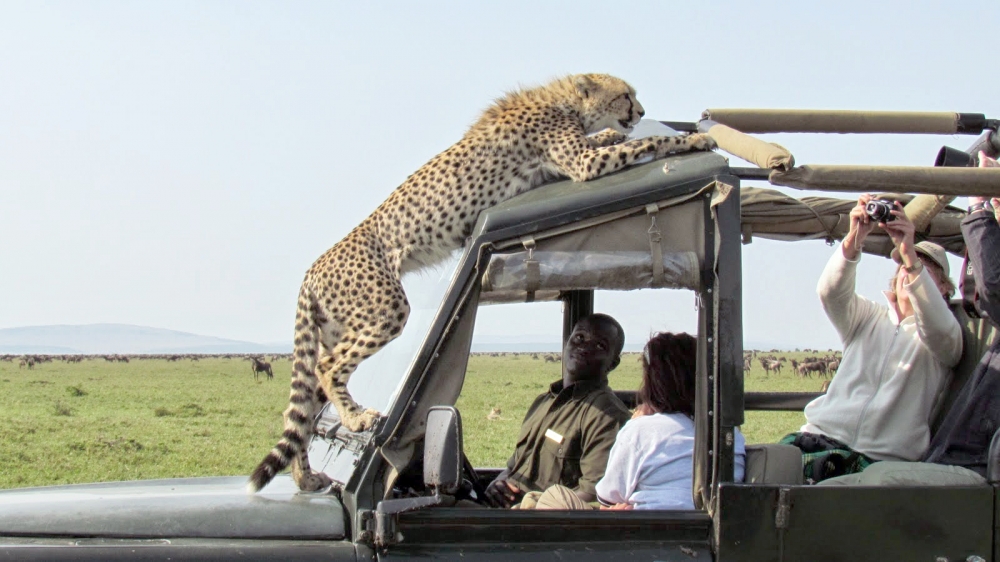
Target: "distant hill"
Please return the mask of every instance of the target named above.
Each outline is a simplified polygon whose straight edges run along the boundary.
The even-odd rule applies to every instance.
[[[291,353],[291,344],[272,343],[268,344],[226,339],[158,328],[123,324],[90,324],[86,325],[56,325],[23,327],[0,329],[0,354],[153,354],[176,353],[209,354],[242,353]],[[561,352],[561,342],[549,340],[547,336],[487,336],[473,340],[472,352]],[[746,349],[770,349],[785,347],[762,341],[749,341],[744,344]],[[642,351],[643,344],[628,343],[624,351]]]
[[[291,344],[265,344],[220,338],[158,328],[121,324],[90,324],[86,325],[59,325],[23,327],[0,329],[0,354],[142,354],[187,353],[207,354],[222,353],[291,353]]]

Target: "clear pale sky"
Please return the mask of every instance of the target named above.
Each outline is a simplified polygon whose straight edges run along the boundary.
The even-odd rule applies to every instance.
[[[398,3],[387,9],[358,2],[20,2],[0,1],[0,328],[48,324],[129,323],[265,343],[290,341],[297,290],[307,266],[375,208],[410,173],[458,139],[492,99],[519,85],[535,85],[571,72],[606,72],[627,79],[652,118],[694,121],[708,107],[749,107],[963,111],[1000,117],[1000,68],[994,56],[1000,9],[996,2],[792,2],[755,6],[745,2],[510,2]],[[820,242],[780,243],[758,240],[744,249],[745,338],[799,347],[839,346],[815,296],[815,281],[833,249]],[[886,137],[778,135],[768,138],[789,147],[799,163],[930,164],[942,143],[965,149],[975,137]],[[686,320],[649,326],[640,318],[624,318],[631,343],[640,343],[651,329],[693,329],[693,297],[644,309],[668,318],[679,305]],[[860,268],[859,292],[877,299],[893,269],[889,260],[868,257]],[[490,311],[498,332],[523,330],[518,318]]]

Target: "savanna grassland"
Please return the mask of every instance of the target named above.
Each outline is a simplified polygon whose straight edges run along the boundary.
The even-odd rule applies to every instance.
[[[0,363],[0,488],[190,476],[248,474],[281,435],[281,413],[287,404],[290,362],[281,359],[273,363],[275,379],[254,381],[249,360],[233,358],[205,358],[170,362],[160,359],[134,359],[128,363],[110,363],[99,357],[72,364],[57,360],[22,369],[16,361]],[[532,400],[560,375],[560,363],[544,361],[545,354],[509,354],[496,357],[478,353],[470,359],[467,379],[457,406],[462,414],[466,453],[476,466],[503,466],[512,449],[523,417]],[[771,442],[800,426],[803,418],[800,413],[749,412],[743,430],[749,442]],[[818,379],[799,379],[786,364],[781,374],[766,375],[757,361],[746,378],[746,391],[818,391],[821,383]],[[638,354],[625,354],[621,366],[611,374],[611,386],[617,389],[635,389],[639,380]],[[790,359],[805,357],[805,353],[778,353]]]

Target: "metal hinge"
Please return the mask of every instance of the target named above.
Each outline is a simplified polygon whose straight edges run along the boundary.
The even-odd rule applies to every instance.
[[[361,520],[359,540],[372,545],[378,550],[383,551],[390,545],[402,542],[403,537],[398,528],[398,514],[439,505],[454,505],[454,497],[437,494],[433,496],[393,499],[380,501],[374,511],[364,511],[360,513]]]
[[[359,512],[359,527],[361,530],[358,537],[358,541],[374,547],[375,525],[375,515],[373,510],[364,510]]]
[[[778,501],[775,513],[775,528],[779,530],[784,530],[788,528],[791,508],[791,492],[790,488],[783,487],[778,490]]]

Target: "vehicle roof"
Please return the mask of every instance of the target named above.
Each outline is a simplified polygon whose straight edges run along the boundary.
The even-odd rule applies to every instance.
[[[705,179],[728,173],[729,167],[726,158],[713,152],[693,152],[653,161],[585,182],[566,180],[545,184],[481,212],[473,237],[495,239],[555,226],[618,210],[636,207],[684,193],[704,186]]]

